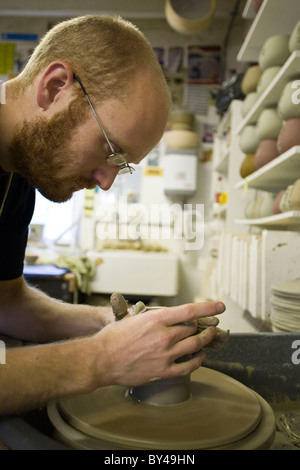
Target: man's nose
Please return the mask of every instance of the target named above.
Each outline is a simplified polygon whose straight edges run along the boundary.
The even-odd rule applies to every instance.
[[[118,173],[119,169],[116,167],[106,167],[105,169],[97,170],[93,173],[93,178],[96,183],[102,190],[106,191],[110,189]]]

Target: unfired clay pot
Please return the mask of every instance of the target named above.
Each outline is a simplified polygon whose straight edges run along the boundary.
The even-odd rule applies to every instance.
[[[300,179],[299,179],[293,184],[288,186],[283,195],[280,201],[280,210],[283,212],[289,211],[293,210],[298,211],[300,210]]]
[[[280,117],[284,120],[300,117],[299,91],[296,91],[300,88],[297,85],[298,80],[290,80],[285,86],[279,100],[278,105],[278,113]]]
[[[273,66],[268,68],[263,72],[257,85],[257,89],[256,90],[259,95],[261,95],[266,89],[276,76],[280,70],[282,66]]]
[[[277,139],[282,126],[282,120],[279,116],[275,108],[270,108],[268,109],[264,109],[261,113],[258,119],[256,126],[256,130],[259,140]]]
[[[248,95],[248,94],[256,91],[257,85],[262,74],[262,69],[258,66],[260,65],[255,65],[248,68],[243,77],[241,85],[242,92],[246,95]]]
[[[244,159],[241,165],[240,170],[240,174],[242,178],[245,178],[254,172],[256,169],[254,162],[254,154],[247,154]]]
[[[300,50],[300,21],[298,21],[293,30],[290,37],[289,42],[289,50],[291,53],[296,50]]]
[[[241,135],[240,142],[240,147],[243,153],[248,154],[250,154],[255,153],[260,142],[260,141],[257,135],[255,125],[247,125],[243,130]]]
[[[271,67],[276,66],[282,66],[288,58],[290,53],[289,48],[289,35],[278,34],[270,37],[266,40],[259,54],[258,62],[262,70],[265,70]]]
[[[172,149],[181,149],[196,148],[199,142],[199,138],[198,133],[187,130],[171,130],[164,133],[164,138],[167,148]]]
[[[293,118],[295,119],[290,119],[284,122],[280,131],[277,142],[277,149],[280,154],[285,152],[296,145],[300,145],[300,118]]]
[[[243,101],[241,111],[243,117],[245,117],[250,111],[257,101],[258,99],[258,95],[256,92],[252,92],[248,94]],[[253,119],[247,122],[249,122],[249,124],[254,124],[256,121],[256,119]]]
[[[254,161],[254,162],[256,169],[257,169],[263,166],[275,158],[279,155],[279,153],[277,149],[277,142],[275,139],[269,140],[263,140],[259,145],[255,154]]]
[[[283,190],[279,192],[274,201],[272,210],[273,214],[278,214],[282,212],[280,208],[280,202],[285,192],[285,190]]]

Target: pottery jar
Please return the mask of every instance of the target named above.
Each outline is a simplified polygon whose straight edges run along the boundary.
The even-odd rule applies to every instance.
[[[256,126],[256,130],[258,137],[261,141],[269,139],[277,139],[282,126],[282,120],[279,116],[275,108],[271,108],[267,109],[264,109],[261,113],[258,119]]]
[[[291,53],[296,50],[300,50],[300,20],[299,20],[292,31],[289,41],[289,45],[288,43],[290,53]]]
[[[257,85],[262,74],[262,69],[258,66],[260,65],[253,65],[248,68],[243,77],[241,85],[241,89],[244,94],[247,95],[251,93],[256,91]]]
[[[259,145],[255,154],[254,158],[254,162],[256,169],[260,168],[278,156],[279,154],[277,147],[277,140],[273,139],[268,139],[270,140],[263,140]]]
[[[279,100],[278,105],[278,113],[280,117],[284,120],[295,118],[300,118],[300,104],[298,101],[299,94],[295,85],[297,85],[296,80],[290,80],[285,86]]]
[[[274,66],[279,66],[283,65],[289,56],[290,53],[289,48],[289,35],[279,34],[270,37],[265,41],[261,50],[259,54],[258,61],[260,67],[263,71]]]
[[[290,119],[284,122],[280,131],[277,142],[277,149],[280,154],[285,152],[296,145],[300,145],[300,118],[293,118],[295,119]]]
[[[243,153],[248,154],[250,154],[255,153],[260,142],[260,141],[257,135],[255,125],[247,125],[243,130],[241,135],[240,142],[240,147]]]
[[[272,66],[265,70],[262,74],[258,83],[256,91],[260,95],[264,92],[276,76],[281,69],[281,67],[279,66]]]
[[[242,117],[244,117],[248,114],[255,104],[257,102],[258,96],[257,92],[252,92],[247,95],[246,96],[242,103],[242,106],[241,111]],[[249,124],[255,124],[256,120],[255,117],[253,120],[253,118],[248,121]]]
[[[254,154],[247,154],[244,159],[241,165],[240,170],[240,174],[242,178],[245,178],[254,172],[256,169],[254,162]]]

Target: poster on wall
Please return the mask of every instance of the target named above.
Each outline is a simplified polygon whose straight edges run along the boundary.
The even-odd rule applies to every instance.
[[[10,79],[17,75],[24,67],[28,59],[32,53],[38,41],[38,35],[30,33],[22,33],[2,32],[0,38],[0,76],[5,79]]]
[[[221,48],[218,46],[208,46],[192,45],[188,47],[188,60],[187,83],[186,106],[197,114],[206,115],[210,101],[211,91],[220,85],[221,81]]]

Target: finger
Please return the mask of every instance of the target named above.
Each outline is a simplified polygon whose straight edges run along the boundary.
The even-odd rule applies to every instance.
[[[216,317],[205,317],[203,318],[199,318],[197,319],[197,323],[199,331],[202,329],[200,328],[205,328],[209,326],[217,326],[219,323],[219,319]]]
[[[206,347],[215,349],[220,350],[227,341],[228,341],[229,337],[229,330],[225,331],[218,328],[215,336],[211,342],[212,343],[207,344]]]
[[[173,351],[173,360],[177,360],[181,357],[191,354],[194,354],[198,352],[204,347],[208,344],[212,342],[216,334],[216,327],[209,327],[201,332],[201,333],[190,336],[182,340],[177,342],[174,346]]]
[[[175,307],[163,309],[155,311],[155,315],[161,315],[161,319],[166,326],[170,326],[179,323],[187,322],[192,320],[196,320],[202,317],[208,317],[216,315],[221,313],[225,311],[226,307],[222,302],[216,301],[218,302],[208,302],[187,304]]]
[[[188,360],[184,362],[181,362],[175,363],[171,366],[170,371],[169,377],[181,376],[185,376],[190,374],[197,369],[202,365],[205,359],[206,355],[203,351],[200,351],[195,354]]]

